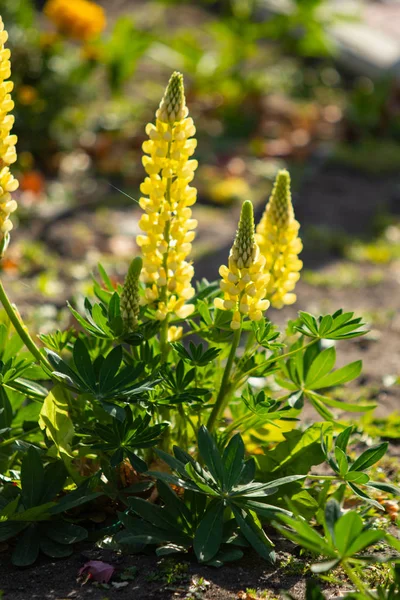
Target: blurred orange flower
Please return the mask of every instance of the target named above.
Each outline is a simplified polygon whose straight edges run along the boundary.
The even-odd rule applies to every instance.
[[[32,170],[24,173],[20,179],[20,189],[23,191],[29,191],[35,194],[39,194],[43,192],[45,182],[43,177],[40,172]]]
[[[96,37],[104,30],[106,23],[106,19],[102,7],[89,0],[48,0],[45,6],[44,11],[47,16],[56,26],[61,33],[76,40],[87,41]]]

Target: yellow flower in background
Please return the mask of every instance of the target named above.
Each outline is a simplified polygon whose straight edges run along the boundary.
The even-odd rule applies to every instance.
[[[54,24],[60,32],[67,36],[80,41],[88,41],[98,36],[104,29],[106,25],[106,20],[103,8],[97,4],[89,0],[48,0],[43,10],[46,15]]]
[[[291,199],[290,184],[290,174],[285,170],[279,170],[268,204],[256,231],[256,240],[265,259],[265,272],[270,275],[267,292],[267,296],[275,308],[281,308],[285,305],[293,304],[296,300],[296,295],[292,293],[300,276],[299,272],[303,266],[302,261],[298,259],[298,255],[302,250],[302,243],[298,235],[300,225],[295,218]]]
[[[255,240],[253,206],[249,200],[243,203],[238,229],[234,243],[230,252],[228,266],[222,265],[219,271],[222,278],[220,285],[221,289],[224,293],[224,297],[215,299],[214,303],[217,308],[224,310],[234,310],[231,325],[232,330],[240,329],[243,317],[247,316],[250,320],[256,321],[261,319],[264,311],[268,309],[270,304],[266,297],[266,291],[270,276],[265,271],[265,258],[261,255]]]
[[[17,206],[16,201],[11,198],[11,192],[15,191],[18,187],[18,182],[12,175],[8,166],[16,161],[16,152],[15,145],[17,141],[17,137],[11,134],[11,130],[14,123],[14,118],[9,112],[15,107],[10,94],[13,88],[13,83],[6,80],[11,76],[10,59],[10,51],[3,46],[8,39],[8,35],[4,28],[3,22],[0,16],[0,256],[4,253],[8,240],[8,235],[11,230],[13,225],[9,218],[10,214],[16,210]]]
[[[191,206],[196,202],[197,190],[189,185],[193,178],[198,161],[190,159],[194,152],[197,144],[196,139],[190,139],[196,133],[193,121],[188,115],[185,101],[182,74],[174,73],[171,77],[166,91],[156,115],[156,124],[147,124],[146,132],[150,139],[143,144],[143,149],[146,154],[143,158],[143,163],[147,176],[140,189],[144,196],[140,198],[140,206],[145,211],[138,223],[144,235],[138,235],[136,240],[142,251],[143,261],[142,278],[146,285],[144,302],[156,309],[156,319],[163,320],[172,313],[179,318],[185,318],[193,312],[194,304],[185,304],[195,294],[191,282],[194,272],[192,264],[187,259],[191,251],[197,222],[192,216]]]
[[[249,197],[251,190],[246,180],[240,177],[230,177],[221,179],[211,184],[208,188],[208,193],[212,201],[218,204],[228,204],[240,199],[243,199]]]

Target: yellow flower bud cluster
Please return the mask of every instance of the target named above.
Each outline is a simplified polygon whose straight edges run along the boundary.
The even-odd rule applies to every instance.
[[[139,279],[142,267],[142,260],[140,257],[136,257],[130,264],[121,295],[120,302],[121,313],[125,327],[125,331],[130,332],[134,331],[137,327],[138,323],[138,318],[140,307],[139,284]]]
[[[8,39],[8,35],[4,28],[3,22],[0,16],[0,242],[1,250],[0,254],[4,251],[7,234],[11,231],[13,225],[9,218],[10,214],[14,212],[17,208],[17,202],[11,198],[11,192],[15,191],[18,187],[18,181],[10,174],[9,166],[16,161],[16,153],[15,146],[17,139],[16,135],[11,135],[11,131],[14,121],[14,117],[8,113],[13,109],[14,105],[10,93],[14,87],[12,81],[6,81],[10,76],[11,72],[10,63],[10,51],[3,46]]]
[[[265,272],[271,274],[266,294],[275,308],[281,308],[285,305],[293,304],[296,300],[296,295],[292,293],[300,276],[299,272],[303,266],[302,261],[298,259],[298,255],[302,250],[302,243],[298,235],[300,225],[295,218],[291,199],[290,184],[290,174],[285,170],[280,170],[278,174],[266,209],[256,230],[256,241],[265,260]]]
[[[253,207],[251,201],[245,201],[242,207],[238,229],[234,243],[229,256],[228,266],[222,265],[219,270],[221,277],[220,287],[224,294],[223,298],[216,298],[214,303],[217,308],[224,310],[233,310],[233,318],[231,322],[231,328],[235,330],[240,329],[243,317],[247,316],[250,320],[257,321],[261,319],[264,311],[268,309],[270,302],[265,298],[269,277],[265,270],[265,258],[260,254],[259,249],[255,241]]]
[[[195,294],[191,282],[194,272],[192,264],[187,259],[191,251],[197,222],[192,216],[191,206],[196,202],[197,190],[189,185],[193,178],[198,162],[190,158],[194,153],[197,143],[195,139],[191,139],[195,132],[193,120],[187,117],[188,111],[185,105],[182,74],[173,73],[156,115],[156,124],[147,124],[146,132],[150,139],[143,144],[143,151],[147,154],[143,158],[143,163],[147,176],[140,189],[144,195],[139,202],[144,212],[138,224],[143,233],[136,240],[142,251],[143,261],[142,279],[146,285],[144,302],[156,310],[156,319],[163,320],[172,313],[179,318],[186,318],[194,311],[194,304],[185,304]]]
[[[76,40],[87,41],[97,37],[103,30],[106,24],[106,20],[103,8],[97,4],[89,0],[48,0],[45,6],[44,11],[46,15],[56,26],[61,33]]]

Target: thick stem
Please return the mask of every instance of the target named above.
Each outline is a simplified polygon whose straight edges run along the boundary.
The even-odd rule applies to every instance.
[[[20,338],[30,352],[37,360],[44,367],[51,372],[52,368],[46,358],[41,352],[31,337],[26,326],[25,325],[17,314],[14,308],[11,304],[0,280],[0,301],[4,308],[8,317],[10,320]]]
[[[307,479],[319,480],[332,481],[340,480],[340,478],[336,476],[318,475],[312,475],[308,474],[307,477]]]
[[[371,594],[362,581],[358,576],[351,566],[347,561],[343,561],[341,565],[343,569],[347,576],[350,580],[366,598],[374,599],[376,597],[372,594]]]
[[[263,368],[273,363],[287,358],[293,355],[302,350],[306,350],[306,349],[314,344],[319,341],[319,338],[316,338],[304,346],[300,346],[300,347],[285,354],[274,356],[262,363],[251,369],[241,376],[235,381],[235,385],[239,388],[242,384],[242,380],[246,378],[253,373],[258,371],[261,368]]]
[[[217,398],[214,406],[207,423],[207,426],[210,432],[212,431],[215,426],[216,422],[226,406],[226,398],[229,387],[230,389],[229,382],[230,376],[234,361],[234,360],[241,336],[241,328],[236,330],[233,337],[232,344],[228,359],[225,368]]]

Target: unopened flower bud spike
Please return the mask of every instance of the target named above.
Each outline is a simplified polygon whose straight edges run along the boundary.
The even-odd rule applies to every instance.
[[[120,301],[120,305],[125,331],[128,333],[132,332],[138,327],[138,319],[140,308],[139,283],[139,279],[142,268],[143,261],[140,257],[136,257],[130,264],[121,295]]]
[[[256,229],[256,241],[265,260],[264,273],[269,274],[269,280],[267,292],[267,297],[275,308],[281,308],[285,305],[292,304],[296,301],[296,296],[293,292],[296,284],[300,277],[299,273],[302,267],[302,261],[297,258],[302,249],[302,243],[298,235],[300,225],[295,218],[291,199],[290,184],[290,174],[285,170],[280,170],[278,174],[268,203],[261,220]]]
[[[237,233],[228,260],[228,266],[221,265],[220,272],[222,278],[220,286],[224,296],[215,300],[216,308],[233,311],[231,326],[234,332],[230,353],[225,368],[218,395],[208,421],[207,427],[212,430],[224,410],[229,389],[230,376],[237,348],[240,342],[243,320],[247,318],[256,321],[261,319],[265,310],[269,307],[269,301],[265,300],[266,288],[269,277],[263,273],[264,261],[260,254],[255,239],[253,206],[250,201],[244,201],[242,208]]]

